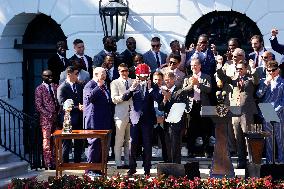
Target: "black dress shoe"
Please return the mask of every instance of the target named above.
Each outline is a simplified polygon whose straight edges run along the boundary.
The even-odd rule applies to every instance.
[[[129,169],[129,171],[127,173],[128,176],[134,176],[132,175],[136,173],[136,170],[134,169]]]
[[[117,166],[117,169],[129,169],[129,165],[123,165],[121,166]]]

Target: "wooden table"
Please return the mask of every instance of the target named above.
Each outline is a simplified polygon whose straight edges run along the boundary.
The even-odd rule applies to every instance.
[[[109,130],[73,130],[72,133],[68,134],[64,134],[63,135],[62,130],[56,130],[52,135],[54,138],[55,144],[56,160],[56,177],[58,177],[58,171],[60,176],[62,176],[62,171],[65,170],[98,170],[102,171],[103,175],[107,176],[107,159],[108,147],[109,134],[112,132]],[[87,138],[99,138],[101,139],[102,159],[101,157],[102,161],[101,163],[88,163],[84,162],[80,163],[63,163],[62,156],[62,140],[67,139],[85,139]]]

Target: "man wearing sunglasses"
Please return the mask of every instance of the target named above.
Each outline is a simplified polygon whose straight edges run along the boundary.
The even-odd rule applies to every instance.
[[[284,163],[284,132],[283,128],[284,124],[284,79],[278,76],[280,71],[277,61],[269,61],[267,64],[267,71],[268,73],[265,79],[262,79],[259,87],[257,91],[257,96],[261,99],[263,103],[271,103],[273,106],[275,111],[280,119],[280,123],[275,123],[274,128],[278,153],[278,162]],[[266,163],[272,163],[272,156],[273,158],[272,150],[273,146],[272,145],[272,136],[266,138]],[[271,133],[273,126],[268,122],[264,121],[263,126],[264,131],[267,131]]]
[[[169,57],[169,63],[167,63],[167,67],[162,68],[161,71],[164,75],[165,74],[169,72],[173,72],[175,76],[175,85],[178,87],[182,87],[183,81],[185,77],[185,73],[179,70],[178,68],[180,64],[181,60],[181,55],[176,53],[171,53]]]
[[[268,51],[266,51],[262,54],[261,58],[264,64],[264,66],[258,67],[255,68],[254,65],[254,61],[250,60],[249,63],[251,67],[252,71],[253,71],[254,68],[257,75],[258,78],[261,79],[266,78],[267,73],[268,74],[266,70],[267,68],[267,63],[270,61],[274,60],[274,56],[272,52]]]
[[[153,73],[158,70],[165,65],[167,56],[166,54],[160,51],[161,46],[160,39],[159,37],[153,37],[151,40],[151,46],[152,48],[144,54],[143,55],[144,63],[145,63],[150,67],[151,71],[151,73]]]
[[[258,83],[258,79],[255,75],[251,76],[247,71],[249,66],[247,62],[241,61],[236,64],[236,73],[234,78],[225,75],[222,69],[218,69],[217,72],[218,77],[223,83],[227,83],[232,85],[233,90],[229,97],[231,106],[239,106],[241,109],[241,117],[233,117],[232,122],[236,140],[238,159],[238,168],[246,168],[247,163],[246,160],[247,147],[244,135],[244,133],[251,130],[251,126],[254,122],[254,115],[257,114],[257,109],[254,97],[255,86],[256,87]]]

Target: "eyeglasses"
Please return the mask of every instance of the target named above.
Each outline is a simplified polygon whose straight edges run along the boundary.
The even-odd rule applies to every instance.
[[[124,70],[120,70],[120,72],[128,72],[130,70],[126,69]]]
[[[233,55],[233,57],[244,56],[240,54],[236,55]]]
[[[266,69],[268,73],[269,72],[274,72],[279,68],[275,68],[270,70],[268,69]]]
[[[203,44],[207,44],[209,42],[205,41],[202,41],[199,43]]]
[[[243,70],[243,68],[236,68],[236,70]]]
[[[175,65],[177,64],[177,62],[171,61],[168,63]]]
[[[52,78],[54,76],[50,75],[42,75],[45,77]]]
[[[162,44],[158,44],[156,45],[153,44],[151,45],[154,49],[156,47],[160,47],[161,45]]]
[[[264,59],[267,59],[269,57],[265,56],[261,56],[263,60]]]

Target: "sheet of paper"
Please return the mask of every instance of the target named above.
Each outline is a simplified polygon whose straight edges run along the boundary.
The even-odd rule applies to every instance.
[[[274,121],[279,123],[280,121],[280,120],[271,103],[259,103],[258,105],[264,118],[266,122],[269,122]]]
[[[165,120],[166,122],[171,123],[178,123],[181,119],[185,109],[186,105],[185,103],[174,103],[171,108],[169,113],[166,119]]]

